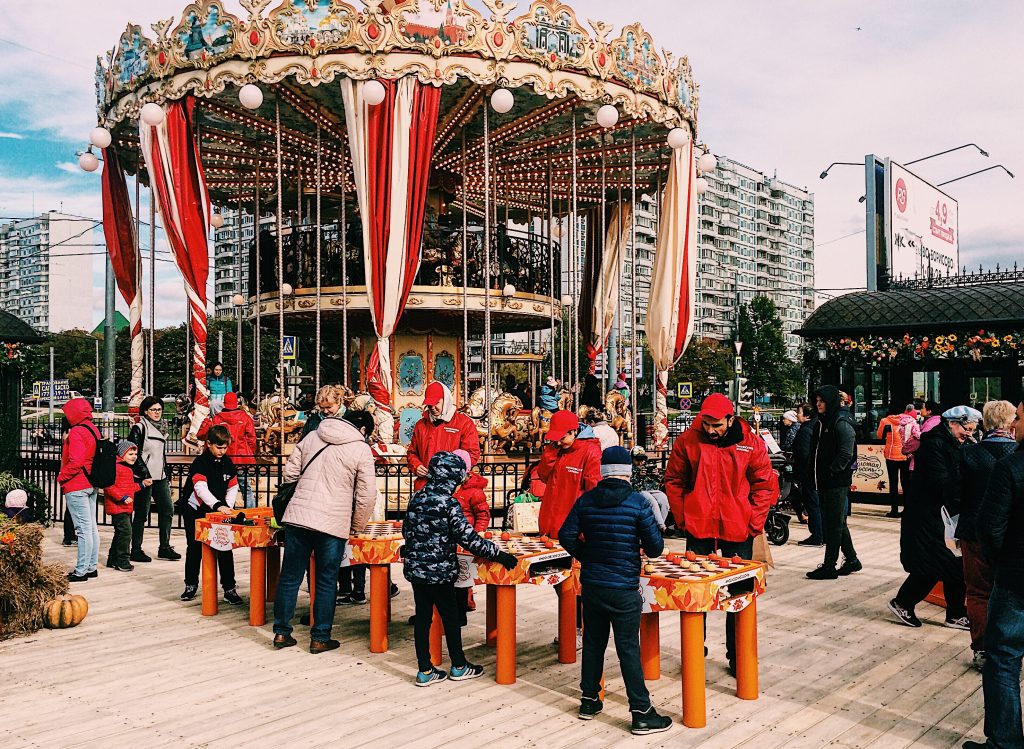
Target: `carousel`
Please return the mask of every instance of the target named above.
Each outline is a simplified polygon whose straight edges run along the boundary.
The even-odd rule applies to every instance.
[[[250,385],[276,431],[276,447],[296,437],[284,404],[285,340],[298,340],[309,358],[313,387],[331,383],[348,387],[351,405],[375,411],[380,439],[398,448],[408,443],[429,381],[443,381],[496,448],[538,445],[549,415],[499,386],[498,364],[521,361],[532,385],[552,376],[568,390],[594,368],[619,314],[643,321],[660,380],[655,438],[667,435],[664,384],[692,334],[696,238],[696,195],[707,187],[697,172],[714,170],[715,159],[695,144],[698,96],[688,60],[662,51],[639,23],[618,31],[598,20],[582,23],[571,7],[556,0],[535,0],[518,16],[513,2],[483,0],[478,10],[463,0],[283,0],[241,0],[245,17],[234,16],[217,0],[187,4],[179,20],[160,20],[149,28],[130,25],[97,67],[98,125],[80,162],[89,171],[103,158],[104,229],[118,284],[131,310],[134,402],[141,396],[147,356],[142,329],[142,264],[138,249],[139,193],[146,188],[165,232],[189,300],[195,403],[193,434],[208,412],[206,338],[210,235],[229,210],[254,229],[251,241],[238,232],[237,253],[249,263],[249,283],[235,298],[257,335]],[[649,308],[636,309],[636,272],[623,281],[623,267],[634,268],[634,210],[639,194],[657,195],[659,225]],[[623,435],[635,433],[636,373],[627,396],[608,404]],[[260,380],[260,337],[280,340],[276,383]],[[494,336],[519,333],[525,348],[503,359]]]

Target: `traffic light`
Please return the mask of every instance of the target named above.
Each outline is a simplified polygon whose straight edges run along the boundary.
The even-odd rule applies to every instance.
[[[740,391],[739,394],[739,401],[741,405],[750,405],[753,401],[753,395],[747,384],[748,383],[748,379],[744,377],[739,377],[738,379]]]

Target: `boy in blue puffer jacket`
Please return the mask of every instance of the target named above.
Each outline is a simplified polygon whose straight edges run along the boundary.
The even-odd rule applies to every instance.
[[[632,457],[626,448],[615,446],[603,450],[601,465],[602,479],[595,488],[583,494],[572,508],[559,533],[559,542],[582,566],[583,640],[580,719],[589,721],[604,709],[599,695],[610,628],[614,628],[615,644],[632,716],[632,734],[643,735],[668,730],[672,724],[671,718],[658,714],[651,703],[641,667],[639,636],[642,599],[639,589],[641,567],[640,548],[649,557],[660,556],[664,542],[648,500],[631,487]]]
[[[479,557],[497,561],[509,570],[515,567],[519,560],[477,534],[467,520],[459,501],[454,498],[454,492],[466,479],[466,464],[462,458],[450,452],[437,452],[429,461],[425,486],[414,493],[409,502],[403,528],[406,543],[403,551],[405,576],[412,584],[415,604],[414,635],[418,667],[415,685],[424,687],[449,678],[454,681],[476,678],[483,674],[483,667],[467,662],[462,647],[460,620],[461,614],[457,603],[454,584],[458,576],[457,546],[461,546]],[[450,674],[433,666],[430,658],[429,636],[435,605],[442,622],[452,667]]]

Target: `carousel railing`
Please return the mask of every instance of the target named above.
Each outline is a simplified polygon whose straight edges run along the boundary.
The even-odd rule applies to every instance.
[[[560,289],[560,254],[558,246],[532,234],[507,230],[499,226],[491,237],[491,289],[501,290],[510,283],[520,292],[549,296],[552,288]],[[414,281],[415,285],[462,287],[462,257],[468,257],[466,272],[469,288],[484,288],[483,226],[468,226],[464,250],[462,229],[449,224],[429,222],[426,226],[420,268]],[[312,225],[287,228],[282,234],[283,280],[294,289],[316,288],[316,229]],[[343,277],[342,246],[337,224],[322,226],[320,271],[321,287],[341,286]],[[275,293],[278,289],[276,232],[264,229],[260,236],[260,293]],[[344,273],[349,286],[365,285],[361,231],[350,223],[344,244],[347,255]],[[256,242],[250,242],[250,268],[256,265]],[[250,295],[256,294],[256,273],[249,272]],[[552,259],[554,267],[554,286],[551,277]]]

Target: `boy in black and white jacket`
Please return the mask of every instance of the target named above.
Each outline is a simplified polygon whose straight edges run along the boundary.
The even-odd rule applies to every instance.
[[[195,540],[195,521],[212,511],[232,512],[238,492],[237,469],[225,453],[232,440],[229,430],[220,424],[209,429],[206,449],[192,463],[187,481],[182,490],[178,505],[185,524],[187,548],[185,558],[185,588],[179,599],[190,602],[197,596],[202,556],[202,542]],[[220,581],[223,588],[225,601],[236,606],[244,602],[236,590],[233,556],[231,550],[217,552]]]

